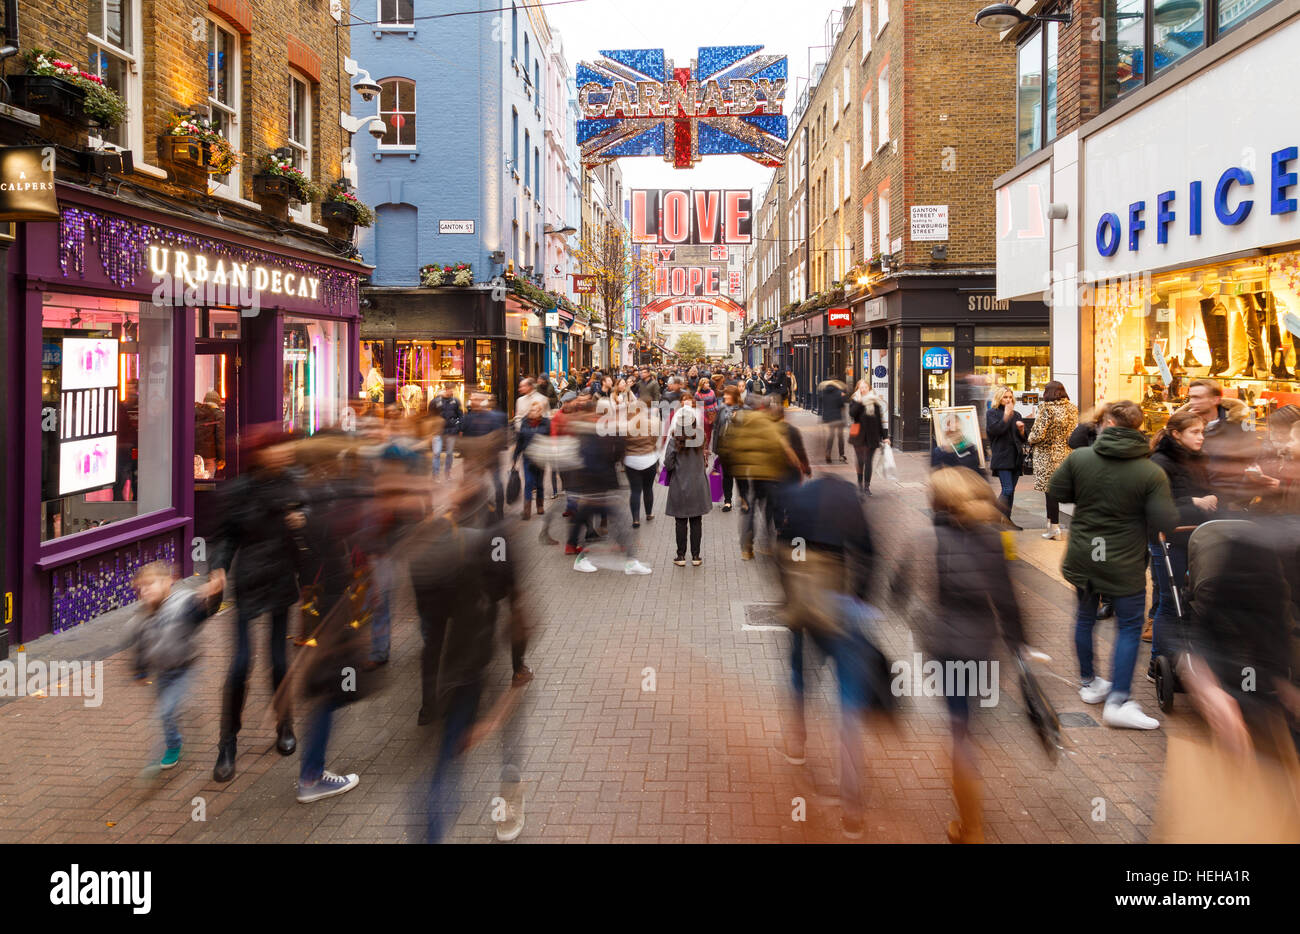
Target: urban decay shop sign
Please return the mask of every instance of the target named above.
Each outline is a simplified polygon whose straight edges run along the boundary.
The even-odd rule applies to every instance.
[[[149,267],[154,285],[154,303],[164,305],[218,305],[239,307],[245,317],[257,316],[263,294],[317,301],[320,287],[320,277],[251,262],[237,262],[232,259],[155,244],[148,247]]]
[[[56,152],[54,147],[0,147],[0,222],[57,220],[59,216],[54,175]]]

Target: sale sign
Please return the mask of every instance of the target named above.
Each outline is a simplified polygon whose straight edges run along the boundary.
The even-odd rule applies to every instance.
[[[631,193],[631,238],[634,243],[674,245],[744,245],[752,243],[752,189],[634,189]]]

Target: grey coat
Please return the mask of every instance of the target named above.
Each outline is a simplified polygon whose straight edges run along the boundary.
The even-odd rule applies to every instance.
[[[665,510],[667,515],[677,518],[688,518],[702,516],[711,511],[712,503],[708,479],[705,469],[704,446],[679,446],[675,439],[669,439],[664,462],[665,469],[669,472],[670,482]]]

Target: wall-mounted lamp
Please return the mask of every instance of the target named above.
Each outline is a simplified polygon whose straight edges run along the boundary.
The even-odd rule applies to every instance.
[[[931,255],[933,260],[940,261],[946,261],[947,257],[947,244],[940,244],[932,247]]]
[[[1037,15],[1026,14],[1010,3],[997,3],[983,8],[976,14],[975,23],[980,27],[1000,32],[1007,30],[1024,23],[1035,23],[1054,22],[1068,25],[1071,21],[1071,14],[1067,12],[1053,14]]]

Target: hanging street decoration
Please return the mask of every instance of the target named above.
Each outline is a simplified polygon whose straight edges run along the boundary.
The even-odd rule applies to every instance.
[[[741,154],[769,168],[782,165],[788,129],[783,107],[787,78],[787,60],[784,56],[761,55],[762,45],[702,47],[689,67],[677,67],[659,50],[603,50],[595,63],[580,63],[576,72],[582,118],[577,125],[584,167],[592,167],[625,156],[658,156],[678,168],[691,168],[707,155]]]

